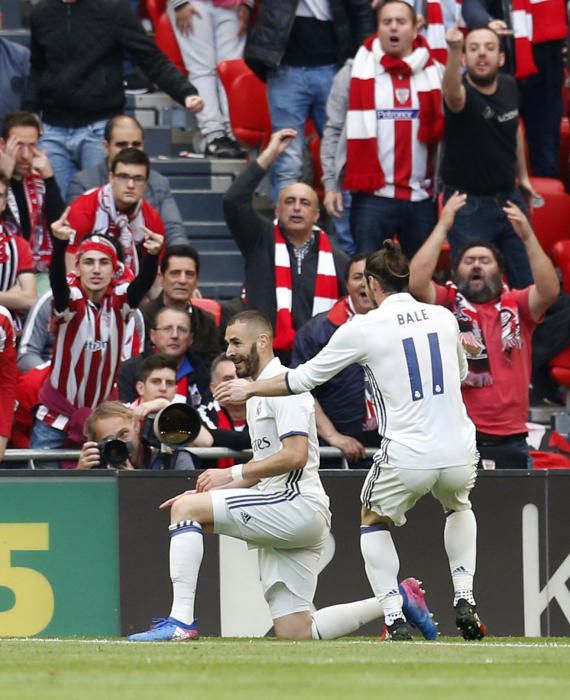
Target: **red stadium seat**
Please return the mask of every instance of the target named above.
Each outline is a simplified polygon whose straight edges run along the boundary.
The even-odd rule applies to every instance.
[[[543,248],[547,254],[551,255],[555,244],[559,241],[570,238],[570,195],[563,192],[544,194],[545,202],[545,206],[532,210],[532,225]]]
[[[232,131],[236,139],[243,145],[249,148],[262,149],[269,140],[271,133],[271,124],[265,84],[250,70],[243,59],[222,61],[217,68],[218,74],[226,92],[229,108]]]
[[[188,72],[185,67],[176,37],[169,18],[166,12],[166,0],[146,0],[146,10],[153,24],[155,33],[155,43],[167,56],[175,65],[182,74],[186,76]]]
[[[221,304],[217,301],[213,299],[209,298],[192,298],[192,305],[197,307],[211,314],[214,318],[216,324],[219,328],[221,321],[221,312],[222,314]]]
[[[559,163],[560,177],[566,186],[566,190],[570,192],[570,166],[570,119],[566,116],[561,120],[560,140]]]

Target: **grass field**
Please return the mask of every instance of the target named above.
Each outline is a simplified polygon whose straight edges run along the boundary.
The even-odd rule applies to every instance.
[[[570,700],[570,638],[534,639],[497,638],[490,641],[467,643],[457,639],[443,638],[437,642],[388,643],[359,637],[328,642],[286,642],[269,639],[207,639],[185,643],[132,643],[110,640],[0,640],[0,699],[5,700],[130,700],[198,698],[204,700],[225,698],[255,700],[320,698],[330,700],[359,698],[428,700],[435,699],[522,700],[538,698],[546,700]]]

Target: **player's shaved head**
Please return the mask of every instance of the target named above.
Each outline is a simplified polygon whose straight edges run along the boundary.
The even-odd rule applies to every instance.
[[[239,313],[233,316],[228,323],[228,328],[237,324],[243,324],[247,326],[247,331],[252,335],[259,335],[263,334],[268,336],[271,341],[273,340],[273,329],[269,320],[260,312],[253,310],[248,310]]]

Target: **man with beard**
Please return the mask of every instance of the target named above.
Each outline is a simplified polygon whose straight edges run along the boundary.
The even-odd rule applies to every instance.
[[[409,640],[408,616],[399,597],[397,580],[399,561],[390,530],[405,524],[407,512],[430,491],[445,510],[445,545],[453,584],[456,624],[465,640],[482,639],[487,632],[477,613],[473,587],[476,564],[476,523],[469,496],[475,482],[478,457],[475,442],[475,427],[469,418],[461,395],[460,380],[467,373],[467,365],[460,341],[457,321],[448,309],[419,302],[408,293],[409,273],[408,261],[394,242],[385,239],[382,249],[366,256],[365,275],[368,295],[374,308],[338,328],[326,346],[312,359],[290,371],[264,372],[253,375],[253,382],[240,379],[224,382],[214,391],[215,399],[226,401],[247,401],[248,412],[265,400],[251,397],[288,397],[270,401],[287,401],[324,383],[356,361],[364,368],[372,386],[378,414],[378,431],[381,441],[361,493],[361,549],[371,587],[384,612],[390,639]]]
[[[198,477],[196,491],[187,491],[164,502],[160,508],[171,508],[170,570],[173,586],[173,605],[169,616],[147,631],[131,635],[130,641],[187,641],[198,637],[194,611],[195,591],[204,548],[203,533],[223,534],[244,540],[259,553],[260,575],[265,598],[269,606],[277,638],[291,639],[329,639],[348,634],[383,614],[383,606],[374,598],[330,607],[311,613],[311,605],[330,528],[329,500],[319,478],[318,444],[312,398],[308,392],[285,398],[251,399],[246,407],[254,458],[244,464],[238,464],[229,469],[208,469]],[[284,375],[286,370],[273,353],[273,332],[269,321],[258,311],[245,311],[231,318],[226,330],[227,356],[233,361],[238,377],[266,378]],[[407,579],[400,588],[405,607],[427,638],[434,639],[437,633],[422,596],[417,598],[417,580]]]
[[[535,283],[521,290],[510,290],[503,282],[503,257],[493,244],[483,240],[473,240],[458,253],[453,282],[444,287],[432,282],[442,243],[453,226],[457,213],[468,206],[469,195],[456,193],[449,199],[433,232],[411,262],[410,271],[410,292],[420,300],[434,304],[443,304],[452,310],[458,319],[469,369],[461,390],[468,412],[476,427],[478,448],[507,448],[518,450],[528,456],[526,421],[528,416],[531,369],[531,336],[546,310],[555,300],[559,291],[559,283],[552,263],[541,247],[524,213],[510,200],[502,210],[527,253]]]
[[[524,243],[515,231],[505,210],[508,200],[526,212],[526,206],[515,180],[526,195],[534,195],[528,176],[524,152],[524,139],[519,122],[519,95],[514,77],[498,73],[505,60],[505,54],[501,49],[499,36],[490,28],[474,29],[465,37],[465,47],[462,33],[457,26],[452,26],[446,34],[449,50],[443,81],[444,98],[446,111],[444,150],[441,174],[444,184],[444,197],[446,201],[457,190],[467,194],[466,204],[458,213],[449,235],[454,263],[458,263],[458,251],[474,239],[483,239],[489,243],[495,243],[504,256],[506,273],[510,286],[523,289],[533,281]],[[465,76],[461,74],[462,63],[466,69]]]

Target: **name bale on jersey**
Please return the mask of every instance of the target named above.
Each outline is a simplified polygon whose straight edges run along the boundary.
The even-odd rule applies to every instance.
[[[405,314],[396,314],[397,320],[399,325],[405,325],[411,323],[421,322],[430,319],[426,309],[421,309],[421,310],[412,312],[408,312]]]

